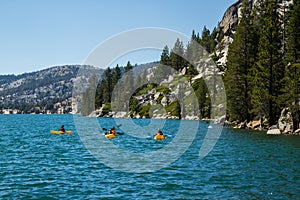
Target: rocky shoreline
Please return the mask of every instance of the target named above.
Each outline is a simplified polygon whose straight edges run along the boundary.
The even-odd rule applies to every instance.
[[[279,119],[277,124],[270,127],[266,126],[267,122],[266,119],[256,120],[248,122],[247,121],[240,123],[235,122],[231,123],[227,122],[226,123],[230,126],[237,129],[246,129],[262,131],[266,132],[267,134],[278,135],[300,135],[300,129],[294,130],[293,121],[292,115],[289,108],[284,108],[281,113],[281,115]]]
[[[300,129],[293,130],[293,121],[291,113],[288,108],[282,109],[281,115],[276,125],[269,127],[267,125],[267,119],[255,120],[249,122],[245,121],[240,123],[236,122],[232,122],[226,121],[226,116],[222,116],[216,119],[200,119],[196,116],[187,116],[181,120],[195,120],[208,121],[212,122],[216,124],[220,124],[236,129],[245,129],[261,131],[271,135],[300,135]],[[97,117],[120,118],[134,118],[138,119],[141,118],[145,118],[138,115],[134,116],[129,114],[126,112],[110,112],[104,115],[101,109],[96,110],[89,115],[89,117]],[[151,118],[156,119],[172,119],[179,120],[179,118],[175,116],[165,114],[164,116],[156,115]]]
[[[228,126],[235,129],[244,129],[255,130],[265,132],[270,135],[300,135],[300,129],[293,131],[293,122],[291,114],[288,108],[284,108],[281,113],[281,116],[278,121],[278,124],[270,127],[269,128],[266,124],[265,126],[266,122],[264,119],[260,120],[255,120],[248,122],[246,121],[241,123],[235,122],[229,122],[225,120],[225,116],[223,116],[217,119],[199,119],[198,117],[192,116],[187,116],[182,120],[199,120],[203,121],[212,122],[216,124],[222,124],[226,126]],[[139,119],[144,118],[146,117],[135,116],[131,116],[126,112],[110,112],[104,115],[103,114],[101,110],[96,110],[89,115],[89,117],[97,117],[128,118],[132,118]],[[179,118],[174,116],[169,116],[165,115],[167,116],[156,116],[152,118],[155,119],[172,119],[179,120]]]

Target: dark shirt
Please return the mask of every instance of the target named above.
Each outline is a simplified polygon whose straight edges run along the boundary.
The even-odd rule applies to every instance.
[[[158,131],[157,134],[159,135],[163,135],[162,131]]]

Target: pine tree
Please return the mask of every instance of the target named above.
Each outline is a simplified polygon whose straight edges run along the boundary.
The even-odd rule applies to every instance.
[[[100,85],[97,86],[96,93],[96,107],[101,107],[102,105],[103,104],[111,102],[112,88],[113,90],[112,83],[112,78],[111,69],[109,68],[108,67],[105,71],[101,82]]]
[[[105,76],[104,80],[105,82],[104,95],[104,99],[105,103],[107,102],[111,102],[112,88],[113,90],[112,85],[112,72],[110,68],[108,67],[105,71]]]
[[[204,52],[204,48],[202,47],[200,43],[201,41],[198,34],[196,37],[194,30],[191,37],[191,41],[188,43],[184,53],[184,56],[186,59],[184,66],[186,66],[189,68],[190,65],[196,65],[196,62],[200,60],[202,57]]]
[[[186,77],[189,81],[191,84],[192,82],[192,78],[200,73],[198,71],[196,68],[193,64],[188,64],[187,70]]]
[[[207,52],[211,52],[212,51],[211,46],[211,42],[210,33],[209,29],[206,28],[206,26],[204,26],[202,33],[200,44]]]
[[[170,63],[170,59],[169,50],[168,46],[165,46],[162,52],[160,60],[160,64],[168,66]]]
[[[172,50],[171,49],[170,58],[170,63],[171,67],[175,69],[176,70],[180,70],[184,68],[185,66],[185,61],[183,57],[184,55],[184,50],[183,43],[178,39],[177,39]]]
[[[208,53],[214,52],[213,51],[215,48],[217,44],[216,40],[215,40],[217,37],[218,31],[216,27],[215,27],[212,32],[210,36],[210,50],[212,50]]]
[[[168,46],[165,46],[163,50],[161,55],[159,64],[158,66],[154,68],[154,77],[153,77],[157,83],[161,82],[162,80],[167,78],[167,76],[171,74],[170,69],[170,59],[169,50]]]
[[[130,62],[131,61],[128,61],[126,66],[125,67],[125,73],[131,70],[132,68],[133,70],[133,67]]]
[[[110,69],[109,66],[105,71],[103,75],[102,80],[98,86],[96,92],[96,107],[98,108],[102,106],[102,105],[106,103],[110,103],[112,100],[113,90],[114,90],[116,85],[121,78],[121,70],[118,64],[114,69]],[[117,91],[116,90],[114,95],[115,95],[119,92]],[[117,96],[114,97],[117,98]]]
[[[225,74],[225,82],[227,97],[227,107],[231,122],[236,120],[242,122],[246,120],[250,122],[251,118],[249,111],[251,110],[250,100],[251,94],[251,89],[249,77],[250,73],[250,69],[253,65],[257,56],[256,57],[257,49],[258,37],[255,30],[255,26],[253,24],[253,18],[250,7],[251,5],[249,0],[247,0],[242,2],[242,16],[232,43],[229,48],[227,60],[227,70]]]
[[[210,117],[211,111],[211,102],[208,89],[206,84],[203,78],[202,78],[195,80],[192,85],[192,87],[198,100],[199,109],[200,113],[200,117],[201,119],[208,118]]]
[[[193,30],[192,33],[191,40],[196,40],[197,37],[195,33],[195,30]]]
[[[130,62],[129,60],[127,64],[125,67],[125,75],[126,73],[125,80],[125,84],[127,87],[126,91],[127,91],[131,88],[133,87],[134,81],[133,74],[133,70],[132,72],[133,67]]]
[[[95,106],[96,108],[100,108],[102,106],[103,102],[103,93],[102,80],[101,82],[97,87],[95,97]]]
[[[121,70],[118,64],[117,64],[112,73],[112,87],[114,87],[118,82],[121,78],[122,74],[121,75]]]
[[[265,115],[268,119],[269,126],[276,124],[279,117],[280,111],[279,103],[277,101],[283,86],[282,84],[282,80],[284,76],[284,67],[282,59],[283,55],[282,42],[282,24],[280,20],[279,7],[279,0],[271,0],[269,1],[265,1],[265,6],[263,3],[265,9],[260,15],[261,22],[260,36],[258,48],[258,59],[254,68],[253,69],[253,77],[252,82],[253,86],[252,95],[252,104],[253,108],[252,111],[257,115],[261,117]]]
[[[287,28],[286,32],[287,36],[286,52],[285,59],[287,63],[297,63],[300,58],[300,0],[294,0],[294,2],[290,9],[288,13],[288,19]]]
[[[286,33],[287,39],[285,60],[287,64],[285,77],[284,82],[286,87],[283,89],[284,93],[281,97],[282,102],[282,106],[287,107],[287,106],[291,108],[293,119],[293,126],[294,130],[299,129],[300,115],[300,73],[300,0],[294,0],[294,2],[287,14],[288,16],[288,20]]]

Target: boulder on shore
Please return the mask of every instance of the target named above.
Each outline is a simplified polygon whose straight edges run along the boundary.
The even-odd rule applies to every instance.
[[[245,122],[240,123],[233,127],[233,128],[238,129],[243,129],[247,128],[247,121],[243,121]]]
[[[281,133],[280,129],[271,129],[267,131],[267,134],[277,135],[281,134]]]
[[[218,118],[213,120],[213,123],[216,124],[224,124],[226,120],[226,115],[224,115]]]
[[[250,129],[257,130],[255,129],[260,129],[262,125],[261,124],[261,120],[253,120],[255,121],[251,121],[247,124],[247,128]]]
[[[291,112],[290,112],[289,108],[284,108],[281,113],[281,115],[278,121],[278,126],[281,132],[285,134],[288,134],[293,132],[293,120]]]

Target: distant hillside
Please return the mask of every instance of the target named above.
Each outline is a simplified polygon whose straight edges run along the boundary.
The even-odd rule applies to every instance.
[[[71,105],[72,100],[71,99],[73,86],[73,82],[78,79],[77,74],[80,68],[92,69],[93,67],[89,66],[75,65],[68,65],[64,66],[57,66],[43,70],[30,73],[26,73],[19,75],[0,75],[0,111],[4,112],[25,113],[68,113],[72,110]]]

